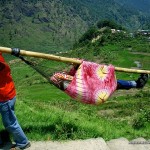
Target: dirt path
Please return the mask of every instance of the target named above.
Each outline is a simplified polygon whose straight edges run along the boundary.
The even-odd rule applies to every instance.
[[[141,55],[150,56],[150,53],[146,52],[148,53],[144,52],[130,52],[133,54],[137,54]]]
[[[130,141],[129,141],[125,138],[114,139],[106,142],[103,138],[97,138],[95,139],[80,140],[64,142],[59,142],[53,141],[55,142],[49,141],[40,141],[36,142],[32,141],[31,143],[31,147],[26,150],[150,150],[150,140],[145,140],[144,138],[140,138]],[[0,149],[1,150],[9,150],[11,143],[8,143],[4,148]]]

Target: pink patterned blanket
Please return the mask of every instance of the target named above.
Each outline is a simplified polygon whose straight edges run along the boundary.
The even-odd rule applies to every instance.
[[[81,64],[73,78],[73,79],[65,91],[65,93],[66,93],[74,99],[81,101],[85,103],[92,104],[97,104],[97,105],[106,101],[112,94],[116,89],[117,85],[115,74],[115,70],[114,66],[110,65],[102,65],[91,62],[83,61],[83,63]]]

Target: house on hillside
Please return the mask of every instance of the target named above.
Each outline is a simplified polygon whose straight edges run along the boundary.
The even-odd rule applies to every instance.
[[[145,36],[150,36],[150,30],[139,30],[138,29],[137,34]]]
[[[125,31],[116,29],[111,29],[111,33],[114,33],[112,34],[117,33],[127,33]]]

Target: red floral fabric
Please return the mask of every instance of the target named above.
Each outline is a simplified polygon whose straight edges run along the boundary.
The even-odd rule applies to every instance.
[[[66,93],[74,99],[81,101],[85,103],[92,104],[99,104],[105,102],[112,94],[116,89],[117,85],[115,74],[115,70],[114,66],[110,65],[102,65],[91,62],[83,61],[83,62],[79,67],[75,74],[73,79],[65,91],[65,93]]]

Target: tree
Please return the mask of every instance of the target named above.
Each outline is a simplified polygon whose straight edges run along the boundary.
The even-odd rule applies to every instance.
[[[123,27],[120,25],[119,25],[115,22],[111,20],[101,20],[103,21],[98,21],[97,26],[98,28],[109,27],[114,29],[118,29],[123,30]]]
[[[83,35],[79,40],[79,44],[80,43],[84,42],[88,40],[88,41],[93,39],[94,38],[98,35],[98,32],[96,27],[92,27],[84,34]]]

